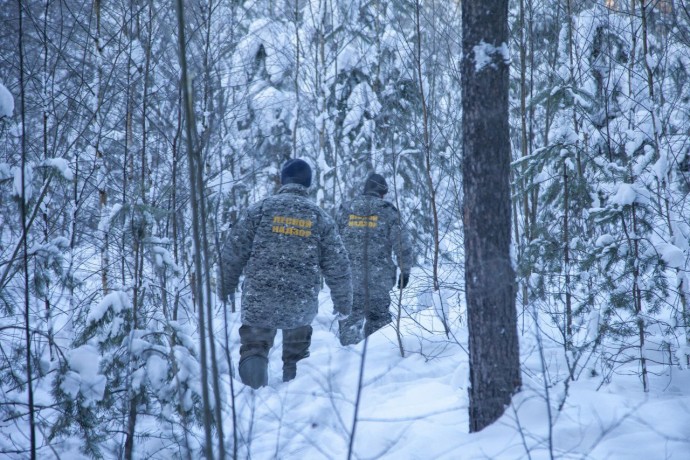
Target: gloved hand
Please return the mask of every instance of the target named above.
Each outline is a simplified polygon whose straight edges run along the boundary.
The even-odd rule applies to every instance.
[[[401,273],[399,276],[397,284],[397,288],[399,289],[403,289],[408,285],[410,277],[410,273]]]

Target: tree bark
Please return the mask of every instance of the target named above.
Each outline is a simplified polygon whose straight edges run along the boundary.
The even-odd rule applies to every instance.
[[[521,386],[515,298],[515,275],[510,256],[511,230],[511,204],[509,179],[511,159],[508,116],[508,0],[467,0],[462,2],[463,53],[462,74],[462,100],[465,272],[466,294],[468,317],[470,374],[469,407],[470,432],[480,431],[502,415],[512,396]]]
[[[184,10],[184,4],[182,0],[178,0],[176,4],[178,23],[179,54],[182,91],[185,119],[186,146],[187,150],[190,188],[190,197],[192,212],[192,225],[194,246],[194,279],[192,283],[192,291],[198,311],[198,323],[200,347],[199,358],[200,362],[202,402],[203,406],[204,446],[204,454],[207,460],[213,460],[212,433],[211,428],[213,419],[208,388],[208,370],[205,315],[204,292],[202,264],[201,219],[199,204],[203,196],[198,197],[202,191],[200,187],[201,182],[197,175],[197,162],[201,161],[200,156],[194,145],[195,135],[194,110],[192,99],[191,79],[187,67]]]
[[[27,211],[28,213],[26,189],[26,183],[29,179],[26,174],[28,150],[27,141],[26,122],[25,83],[23,27],[23,2],[18,0],[19,20],[19,72],[21,123],[21,141],[20,184],[21,188],[20,197],[20,216],[22,227],[22,256],[24,276],[24,317],[26,350],[25,348],[29,428],[30,450],[30,456],[32,460],[37,458],[37,445],[34,398],[34,385],[33,381],[31,316],[30,304],[29,275],[28,226]]]

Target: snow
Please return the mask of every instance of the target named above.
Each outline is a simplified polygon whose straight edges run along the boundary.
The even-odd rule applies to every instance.
[[[12,169],[10,165],[6,163],[0,163],[0,181],[1,181],[12,178],[13,174]]]
[[[22,178],[22,167],[16,167],[12,168],[13,178],[13,195],[19,198],[22,196],[22,180],[24,185],[24,198],[27,203],[31,200],[33,193],[32,181],[33,177],[33,168],[31,163],[26,163],[24,167],[24,174]]]
[[[130,351],[134,356],[138,356],[142,354],[151,347],[151,344],[145,340],[143,340],[137,336],[142,335],[142,331],[133,331],[131,340],[130,341]]]
[[[492,45],[482,41],[473,48],[475,67],[475,72],[478,73],[488,66],[495,67],[494,60],[494,55],[498,55],[507,65],[510,61],[509,48],[505,42],[498,46]]]
[[[168,249],[160,246],[155,246],[150,249],[154,255],[154,259],[156,266],[160,268],[164,268],[168,266],[176,273],[182,273],[178,266],[174,262],[173,256]]]
[[[685,260],[686,258],[683,250],[672,244],[664,243],[659,243],[655,245],[655,247],[659,254],[659,256],[669,267],[679,269],[683,269],[685,266]]]
[[[245,37],[238,43],[236,52],[233,57],[233,71],[237,73],[240,68],[240,74],[244,71],[245,75],[235,75],[230,79],[233,84],[242,83],[244,78],[252,72],[258,51],[262,45],[265,53],[265,68],[272,84],[279,84],[294,65],[294,47],[292,43],[295,39],[295,32],[288,27],[284,27],[267,19],[258,19],[251,24]]]
[[[535,9],[534,25],[545,40],[560,29],[558,59],[541,68],[540,45],[535,39],[535,87],[555,95],[549,146],[535,138],[535,151],[516,162],[517,170],[537,168],[535,196],[544,197],[559,178],[551,164],[543,165],[559,143],[566,145],[558,162],[573,170],[575,146],[579,149],[593,207],[577,225],[591,225],[587,235],[571,235],[574,309],[581,311],[574,322],[576,346],[593,345],[614,316],[643,320],[649,336],[643,351],[632,340],[616,342],[610,336],[583,355],[563,351],[562,334],[551,322],[562,322],[563,271],[539,258],[525,275],[545,287],[552,299],[541,312],[538,341],[532,318],[518,302],[523,387],[499,420],[479,433],[468,433],[468,326],[463,315],[461,262],[453,268],[459,279],[442,278],[440,290],[430,289],[430,267],[416,271],[399,307],[395,291],[392,309],[404,311],[400,325],[389,325],[360,345],[341,347],[329,297],[323,291],[309,357],[299,363],[297,379],[285,384],[281,379],[281,333],[271,351],[269,386],[253,392],[237,376],[239,313],[230,314],[230,358],[224,353],[224,312],[214,304],[226,441],[230,447],[235,429],[240,443],[238,459],[345,459],[352,439],[353,459],[690,459],[690,353],[679,295],[663,296],[656,276],[675,277],[670,288],[688,292],[687,259],[690,243],[686,201],[676,193],[687,148],[686,110],[661,69],[655,83],[674,110],[649,102],[646,76],[629,72],[629,63],[611,61],[608,48],[592,63],[591,40],[617,19],[596,9],[573,15],[572,51],[567,49],[568,31],[556,17],[543,21],[544,4]],[[31,325],[39,367],[35,369],[40,458],[79,458],[85,439],[79,428],[51,440],[46,436],[57,416],[67,409],[51,393],[53,382],[78,405],[91,408],[111,385],[118,410],[97,410],[94,423],[108,431],[103,443],[105,458],[122,457],[121,432],[127,418],[109,425],[106,417],[128,409],[127,396],[146,386],[149,391],[138,412],[135,459],[199,458],[204,435],[197,418],[182,426],[177,411],[200,410],[201,392],[199,337],[190,290],[196,271],[190,271],[191,239],[187,228],[180,228],[180,258],[176,265],[168,239],[144,239],[144,265],[136,267],[131,245],[131,190],[123,188],[123,204],[113,203],[95,212],[89,190],[105,185],[120,191],[118,156],[127,139],[117,96],[88,131],[80,130],[81,104],[88,113],[96,99],[89,93],[68,117],[76,123],[58,124],[60,109],[73,99],[68,85],[44,90],[39,74],[33,99],[51,102],[51,143],[58,158],[35,157],[22,173],[15,153],[22,126],[7,119],[14,114],[14,98],[0,83],[0,131],[7,133],[0,180],[7,183],[7,195],[32,197],[43,167],[55,177],[41,205],[50,222],[39,213],[31,234]],[[277,174],[274,152],[258,158],[254,150],[289,135],[308,156],[315,151],[317,130],[325,138],[317,159],[310,158],[326,187],[316,190],[319,203],[343,198],[352,175],[353,152],[397,173],[398,183],[418,180],[419,137],[413,130],[393,129],[391,152],[400,159],[385,165],[377,147],[385,134],[372,118],[382,110],[377,94],[392,98],[398,81],[417,79],[406,60],[413,54],[405,24],[413,18],[394,15],[394,3],[378,5],[389,16],[376,19],[375,35],[351,35],[371,7],[363,2],[301,1],[303,18],[279,2],[271,2],[270,19],[251,19],[264,14],[255,2],[239,2],[229,18],[221,8],[212,16],[230,20],[219,27],[233,33],[225,43],[233,55],[215,53],[224,37],[213,30],[212,62],[223,82],[218,95],[232,101],[223,115],[203,106],[204,116],[219,115],[220,132],[208,131],[209,172],[216,171],[215,152],[232,159],[233,167],[207,185],[235,209],[273,186],[262,178]],[[22,349],[22,305],[7,302],[25,293],[21,266],[3,257],[0,272],[12,274],[0,297],[13,312],[5,314],[0,345],[11,361],[3,374],[1,427],[8,435],[0,438],[0,457],[29,444]],[[448,59],[431,30],[423,26],[425,74],[439,84],[429,95],[439,144],[449,144],[431,173],[439,192],[443,231],[463,227],[454,207],[463,204],[444,193],[445,169],[457,167],[457,136],[443,124],[459,112],[453,94],[456,62]],[[167,173],[169,123],[162,123],[151,138],[151,199],[143,209],[152,235],[168,234],[166,209],[178,214],[183,226],[190,224],[184,192],[177,209],[170,208],[159,176]],[[658,317],[645,297],[643,317],[608,304],[605,295],[630,295],[629,269],[640,267],[640,288],[666,305]],[[87,167],[74,185],[85,198],[71,197],[72,187],[56,179],[74,180],[73,166],[97,162],[92,133],[114,147],[112,178]],[[475,72],[488,71],[510,59],[509,46],[481,43],[473,49]],[[638,215],[640,226],[626,236],[641,243],[644,257],[638,265],[625,266],[630,247],[621,225],[634,229],[627,210],[610,209],[609,205],[626,206],[649,203]],[[153,36],[161,72],[151,68],[151,86],[176,92],[176,64],[169,67]],[[562,249],[562,214],[540,201],[536,210],[550,218],[543,228],[556,238],[534,240]],[[17,204],[3,202],[10,215],[0,215],[0,253],[9,256],[21,232],[8,220]],[[602,284],[600,269],[578,269],[573,259],[593,256],[611,254],[611,286]],[[141,41],[129,38],[130,75],[139,82],[145,56]],[[415,213],[415,224],[429,218],[422,195],[401,197],[402,211]],[[107,240],[110,256],[109,282],[121,289],[101,297],[101,249]],[[687,50],[683,46],[646,57],[648,65],[666,65],[657,56],[674,56],[686,71],[690,66]],[[593,127],[588,106],[594,110],[603,99],[611,103],[605,128]],[[536,128],[543,118],[540,94],[528,94]],[[649,392],[642,391],[639,354],[649,357]],[[98,224],[98,231],[111,232],[111,240],[67,227]],[[130,332],[133,292],[138,292],[138,329]],[[627,53],[629,36],[613,37],[606,42]],[[443,259],[462,258],[462,247],[442,247]],[[50,281],[50,296],[36,295],[41,275]],[[125,39],[103,49],[116,62]],[[318,52],[317,28],[324,33],[324,56],[311,60]],[[562,96],[576,100],[575,112],[559,104]],[[627,35],[640,20],[623,15]],[[589,150],[605,142],[616,147],[607,152]],[[569,381],[568,365],[577,365],[575,381]],[[348,145],[336,144],[340,135],[355,139]],[[104,372],[127,380],[106,382]],[[311,26],[294,30],[313,13]],[[582,129],[576,132],[570,119],[573,112]],[[400,100],[403,106],[413,111],[416,101]],[[54,266],[38,271],[56,253]],[[667,197],[678,199],[658,213]],[[373,68],[381,78],[373,92]],[[346,97],[346,108],[329,104]],[[161,292],[171,299],[166,313]],[[185,456],[186,441],[197,449]],[[164,395],[175,396],[172,404],[163,403]],[[568,57],[583,57],[572,67]],[[266,59],[256,61],[261,46]],[[587,247],[593,239],[600,252]],[[65,73],[59,61],[56,76]],[[110,65],[106,56],[96,64]],[[551,80],[540,80],[544,69]]]
[[[624,206],[633,204],[637,200],[638,196],[637,192],[632,184],[623,183],[620,184],[616,193],[611,197],[610,201],[612,204],[616,204],[620,206]]]
[[[69,162],[63,158],[52,158],[44,161],[43,164],[48,167],[53,168],[59,172],[64,179],[69,180],[73,180],[73,174],[69,166]]]
[[[343,122],[343,135],[347,135],[351,131],[357,127],[360,123],[365,122],[364,118],[365,112],[371,117],[377,115],[381,108],[381,104],[378,101],[375,94],[367,83],[361,83],[354,88],[347,102],[349,109]]]
[[[614,241],[615,241],[613,236],[609,234],[605,234],[598,237],[595,243],[596,248],[597,247],[603,247],[608,246],[614,243]]]
[[[14,100],[11,94],[7,88],[0,82],[0,119],[4,117],[12,117],[14,110]]]
[[[129,299],[126,293],[122,291],[115,291],[108,294],[100,301],[98,305],[90,310],[87,319],[88,324],[94,323],[100,321],[107,311],[111,308],[116,313],[118,313],[125,309],[131,308]]]
[[[81,379],[78,373],[73,371],[70,371],[66,373],[64,380],[60,383],[60,389],[67,394],[73,399],[78,396],[80,387]]]
[[[68,363],[71,370],[60,388],[70,395],[75,396],[79,393],[83,396],[82,405],[87,407],[102,399],[105,390],[106,380],[105,376],[98,373],[100,361],[100,354],[97,348],[91,344],[87,344],[70,351],[68,355]]]
[[[253,101],[252,108],[256,111],[257,123],[267,132],[271,132],[272,129],[279,128],[283,120],[290,122],[290,118],[288,114],[291,114],[296,101],[294,93],[286,91],[282,91],[271,86],[256,91]]]
[[[105,215],[105,213],[99,222],[98,227],[99,231],[106,232],[108,231],[112,221],[119,214],[122,209],[122,204],[116,204],[111,207],[109,214]]]
[[[158,390],[165,385],[167,378],[167,361],[157,355],[153,354],[148,359],[146,363],[147,378],[154,390]]]
[[[357,65],[360,59],[360,54],[356,47],[351,44],[346,44],[343,48],[337,57],[337,67],[340,72],[347,72],[357,67]]]
[[[450,289],[443,287],[438,290],[434,290],[430,285],[418,295],[416,309],[424,309],[429,308],[443,325],[447,325],[450,314],[450,310],[457,307],[456,302],[452,301],[456,292]],[[409,289],[415,286],[415,280],[412,280]],[[444,286],[447,284],[444,279]]]
[[[669,170],[669,164],[666,152],[662,152],[660,156],[656,163],[654,164],[653,169],[655,175],[660,182],[666,180]]]
[[[371,336],[367,342],[342,348],[336,339],[330,301],[322,292],[321,311],[315,322],[310,357],[300,362],[296,379],[287,383],[282,382],[280,332],[270,355],[269,385],[256,391],[234,381],[239,437],[244,439],[253,434],[251,447],[240,447],[240,457],[257,459],[290,458],[331,459],[346,457],[353,420],[360,366],[365,352],[363,383],[355,433],[353,458],[400,459],[490,459],[505,460],[558,458],[589,459],[685,459],[690,445],[690,372],[655,369],[650,377],[651,391],[645,395],[636,373],[615,376],[615,383],[602,384],[602,377],[585,372],[565,389],[566,368],[561,346],[544,338],[548,375],[542,373],[534,337],[527,332],[522,339],[523,388],[499,420],[479,433],[468,433],[468,357],[462,346],[440,333],[437,316],[430,308],[415,313],[401,323],[404,358],[400,353],[395,331],[389,326]],[[451,309],[451,336],[466,342],[466,329],[454,313]],[[230,408],[228,404],[225,409],[225,433],[232,433]],[[407,293],[403,301],[405,308],[416,302],[413,293]],[[233,336],[237,337],[239,315],[233,314]],[[600,318],[594,313],[588,327],[596,328]],[[544,382],[551,385],[548,400],[544,391]],[[549,424],[547,404],[551,406],[552,419]]]

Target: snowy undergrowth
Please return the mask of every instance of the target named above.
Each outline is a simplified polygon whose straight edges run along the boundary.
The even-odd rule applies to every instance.
[[[620,366],[608,379],[596,372],[582,371],[576,381],[565,384],[568,372],[562,346],[554,342],[546,320],[540,325],[542,350],[528,318],[520,318],[523,388],[501,419],[480,433],[468,434],[468,370],[466,325],[456,305],[449,310],[450,333],[448,337],[433,306],[419,310],[415,282],[403,298],[404,311],[411,312],[401,320],[403,356],[392,324],[372,336],[366,343],[364,375],[354,442],[353,459],[686,459],[690,444],[690,372],[666,365],[650,366],[650,392],[643,393],[636,363]],[[333,322],[332,305],[326,291],[321,293],[320,315],[315,319],[311,356],[299,363],[297,379],[282,383],[280,332],[271,353],[269,385],[255,392],[234,379],[239,459],[345,459],[349,447],[361,362],[365,344],[341,348],[336,336],[337,324]],[[135,458],[157,459],[184,458],[184,444],[192,448],[192,458],[197,458],[203,444],[203,429],[194,426],[185,440],[180,428],[142,413],[137,431],[148,436],[136,446]],[[48,458],[86,459],[79,451],[82,442],[74,436],[41,451]],[[223,408],[226,443],[231,454],[233,429],[228,372],[222,375],[226,401]],[[239,313],[230,314],[233,361],[237,365]],[[119,438],[103,450],[107,458],[115,458]],[[38,400],[49,403],[48,387],[37,389]],[[217,316],[217,337],[222,337],[222,315]],[[547,372],[542,372],[542,358]]]
[[[432,308],[405,317],[401,324],[405,357],[401,357],[394,328],[390,326],[372,336],[366,344],[363,386],[355,435],[353,458],[420,459],[530,459],[552,458],[585,459],[684,459],[690,449],[690,373],[666,366],[651,368],[650,393],[643,393],[636,366],[619,369],[609,383],[603,383],[601,376],[584,373],[577,381],[564,384],[567,371],[561,346],[543,338],[543,354],[537,353],[535,336],[527,328],[522,337],[523,390],[500,420],[480,433],[468,434],[466,329],[461,319],[450,313],[451,339],[446,337]],[[281,382],[280,333],[271,354],[269,386],[254,392],[236,381],[236,403],[239,419],[240,458],[346,459],[350,439],[359,373],[364,344],[342,348],[337,340],[328,297],[322,293],[320,314],[315,322],[311,356],[299,364],[297,379],[288,383]],[[226,407],[225,434],[232,433],[230,410]],[[238,316],[234,316],[233,336],[237,338]],[[547,375],[542,374],[542,354],[546,363]],[[414,302],[414,296],[409,295],[403,302]],[[551,404],[551,423],[546,405]]]

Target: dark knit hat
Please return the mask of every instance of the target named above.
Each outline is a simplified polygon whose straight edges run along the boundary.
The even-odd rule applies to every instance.
[[[364,194],[373,192],[377,194],[382,197],[388,192],[388,187],[386,181],[383,176],[375,173],[371,173],[367,178],[364,186]]]
[[[300,159],[289,159],[283,166],[281,170],[281,184],[283,185],[295,183],[306,187],[310,187],[312,178],[312,170],[308,163]]]

